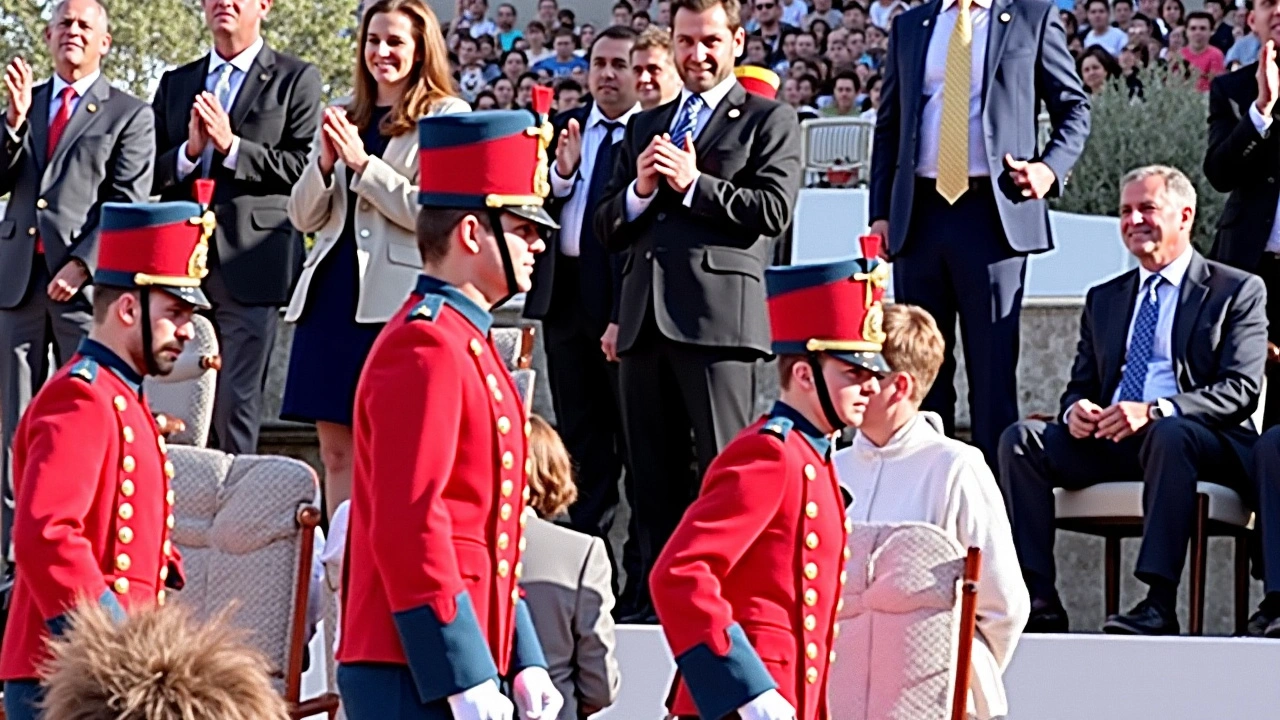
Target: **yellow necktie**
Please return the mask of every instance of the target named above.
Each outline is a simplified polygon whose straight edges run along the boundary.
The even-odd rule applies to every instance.
[[[944,82],[938,163],[937,190],[948,203],[953,204],[968,190],[970,97],[971,91],[971,60],[972,26],[970,8],[971,0],[958,0],[959,15],[949,41]]]

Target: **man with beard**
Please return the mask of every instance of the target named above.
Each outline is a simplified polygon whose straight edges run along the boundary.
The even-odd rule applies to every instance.
[[[677,100],[636,115],[627,128],[618,163],[595,218],[595,232],[611,251],[627,253],[623,269],[617,345],[625,433],[636,481],[637,503],[633,509],[639,529],[642,570],[635,579],[642,592],[648,569],[699,489],[699,478],[722,447],[749,423],[755,396],[754,362],[770,353],[770,336],[762,281],[773,239],[789,227],[801,178],[800,135],[795,112],[783,104],[747,93],[734,77],[734,60],[745,48],[737,0],[677,0],[673,2],[676,66],[685,84]],[[690,434],[695,439],[697,476],[691,474]]]
[[[618,504],[625,450],[618,399],[616,342],[622,253],[609,253],[600,242],[591,221],[614,167],[626,124],[640,108],[630,58],[637,33],[626,27],[613,25],[600,33],[590,48],[588,80],[592,104],[557,116],[549,211],[561,226],[552,248],[538,260],[524,308],[525,317],[541,320],[557,428],[576,466],[579,498],[569,511],[571,528],[604,539],[610,531]]]
[[[0,657],[6,718],[35,720],[40,707],[39,669],[48,657],[47,639],[66,630],[66,614],[79,602],[97,602],[120,618],[130,608],[165,602],[165,587],[181,588],[180,560],[167,537],[173,526],[173,467],[142,392],[143,375],[167,375],[193,333],[192,313],[210,306],[201,288],[214,217],[193,203],[105,204],[102,211],[91,330],[70,363],[54,375],[32,402],[16,430],[14,445],[15,506],[13,532],[18,571]]]

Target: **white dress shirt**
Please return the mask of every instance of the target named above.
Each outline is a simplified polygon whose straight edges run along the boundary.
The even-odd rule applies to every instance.
[[[1159,272],[1163,279],[1157,290],[1159,313],[1143,393],[1143,402],[1150,402],[1171,397],[1179,393],[1173,362],[1173,328],[1181,285],[1191,261],[1193,251],[1190,246],[1182,254]],[[1126,342],[1126,358],[1144,295],[1143,291],[1148,278],[1155,274],[1139,266],[1138,275],[1139,291],[1135,300]],[[1112,405],[1120,400],[1120,385],[1118,385],[1111,399]]]
[[[260,36],[252,45],[230,60],[225,59],[218,55],[216,51],[211,51],[209,55],[209,65],[205,78],[205,88],[212,92],[210,84],[222,66],[228,64],[235,68],[228,79],[230,85],[227,106],[223,109],[229,113],[234,106],[240,90],[256,58],[264,46],[264,41]],[[187,144],[184,140],[177,154],[177,175],[184,179],[199,166],[200,160],[192,161],[187,156]],[[225,168],[235,170],[240,142],[239,136],[233,136],[231,145],[222,163]]]
[[[562,207],[560,215],[559,250],[561,254],[572,257],[580,256],[581,231],[585,220],[587,196],[599,149],[606,139],[605,122],[616,122],[621,125],[611,133],[614,143],[622,141],[626,126],[632,116],[641,109],[638,103],[616,119],[608,119],[594,103],[582,131],[582,145],[579,166],[570,178],[561,177],[553,160],[550,182],[553,196],[559,198],[569,198]]]
[[[1098,35],[1092,30],[1083,38],[1082,46],[1086,49],[1095,45],[1100,46],[1114,57],[1118,57],[1121,52],[1127,45],[1129,41],[1129,35],[1118,27],[1110,26],[1105,34]]]
[[[923,89],[926,100],[922,113],[920,139],[918,150],[917,175],[936,179],[943,106],[943,92],[950,39],[959,17],[959,6],[957,0],[944,0],[939,13],[934,20],[936,25],[927,50]],[[991,0],[973,0],[970,9],[972,31],[969,142],[969,177],[986,177],[990,175],[982,119],[982,100],[990,19]]]
[[[693,133],[694,141],[698,138],[711,118],[716,108],[738,82],[736,75],[730,75],[718,85],[700,95],[703,101]],[[657,195],[656,191],[648,197],[641,198],[636,192],[636,181],[632,181],[627,190],[626,201],[626,221],[633,221],[643,213]],[[677,102],[677,107],[672,119],[671,130],[681,119],[685,104],[693,93],[687,88],[683,88]],[[684,195],[683,203],[687,208],[692,205],[693,194],[697,184],[697,175]],[[672,137],[672,141],[683,148],[682,139]]]
[[[68,83],[55,73],[51,79],[51,94],[48,109],[48,124],[51,126],[62,106],[61,94]],[[80,100],[101,75],[100,69],[95,71],[75,82],[69,85],[76,91],[70,102],[70,111],[73,115],[78,107]],[[12,139],[16,142],[18,138],[18,128],[9,127],[6,122],[6,127]]]
[[[791,25],[797,28],[802,27],[809,12],[808,3],[802,0],[793,0],[788,4],[779,0],[781,12],[781,22],[787,25]]]
[[[1261,137],[1266,138],[1269,134],[1273,118],[1263,116],[1257,108],[1256,103],[1249,103],[1248,114],[1255,128]],[[1271,228],[1265,247],[1265,252],[1280,253],[1280,202],[1278,202],[1276,218]]]
[[[855,523],[925,522],[939,527],[965,547],[978,547],[983,555],[977,601],[977,631],[973,651],[970,689],[973,708],[969,717],[1000,718],[1009,713],[1003,678],[1029,615],[1030,602],[1019,564],[1001,492],[979,450],[943,435],[940,418],[932,413],[920,413],[896,432],[882,448],[859,432],[850,447],[834,453],[833,463],[839,484],[854,498],[845,515]],[[831,683],[837,687],[842,681],[842,662],[833,666]],[[831,717],[840,720],[855,714],[835,707]],[[835,650],[846,658],[841,640],[851,640],[854,636],[843,632]]]

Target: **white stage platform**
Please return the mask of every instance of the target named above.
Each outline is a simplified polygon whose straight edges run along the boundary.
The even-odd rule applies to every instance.
[[[1226,638],[1128,638],[1089,634],[1025,636],[1007,673],[1007,689],[1011,706],[1010,720],[1271,720],[1280,716],[1280,641]],[[617,630],[619,662],[622,668],[622,690],[616,705],[593,717],[599,720],[663,720],[663,705],[674,666],[661,631],[657,627],[621,626]],[[312,671],[304,680],[304,696],[318,692],[321,677]],[[313,644],[312,657],[322,657],[320,648]]]

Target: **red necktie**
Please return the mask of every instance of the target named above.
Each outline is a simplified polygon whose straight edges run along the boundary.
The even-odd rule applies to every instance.
[[[47,137],[46,156],[47,162],[52,160],[58,144],[69,122],[72,112],[71,102],[76,96],[75,88],[69,85],[64,87],[61,93],[61,104],[58,112],[50,124]],[[37,236],[35,250],[37,254],[44,254],[43,240]]]

